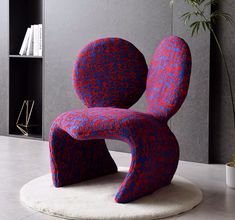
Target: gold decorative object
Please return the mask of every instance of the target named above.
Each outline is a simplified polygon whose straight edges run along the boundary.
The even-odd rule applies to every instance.
[[[29,131],[29,127],[37,126],[38,125],[29,124],[30,120],[34,105],[35,101],[33,100],[24,100],[19,114],[16,123],[16,127],[24,134],[22,135],[28,136],[29,134],[28,129]],[[23,119],[23,111],[25,111],[25,122]],[[23,122],[19,122],[21,121],[21,118]]]

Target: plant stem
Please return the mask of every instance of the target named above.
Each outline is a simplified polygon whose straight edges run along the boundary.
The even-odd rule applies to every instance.
[[[211,27],[210,29],[212,30],[210,30],[213,35],[214,38],[219,49],[222,59],[224,63],[227,76],[229,84],[229,89],[232,103],[233,117],[233,123],[235,129],[235,110],[234,99],[232,87],[231,77],[229,71],[226,59],[225,60],[225,56],[223,52],[222,47],[221,47],[217,37],[213,29]]]
[[[217,45],[220,52],[221,57],[224,63],[227,77],[228,78],[229,86],[230,95],[232,104],[233,118],[233,125],[235,129],[235,106],[233,93],[232,86],[231,78],[228,67],[223,50],[219,42],[218,38],[213,29],[210,25],[208,27],[213,36],[215,40]],[[194,5],[201,15],[206,22],[208,22],[208,20],[205,16],[203,11],[195,4]]]

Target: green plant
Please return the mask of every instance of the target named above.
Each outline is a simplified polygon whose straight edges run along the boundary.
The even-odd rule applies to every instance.
[[[214,28],[218,19],[220,18],[224,19],[227,23],[233,24],[232,16],[228,13],[218,10],[213,11],[209,14],[207,9],[211,6],[216,6],[221,2],[225,0],[185,0],[186,3],[190,6],[191,6],[191,11],[186,12],[180,17],[182,18],[186,26],[187,24],[188,26],[191,31],[191,35],[192,37],[200,32],[198,31],[202,29],[205,31],[210,31],[215,41],[220,53],[222,61],[223,61],[225,67],[225,71],[228,79],[229,89],[231,101],[233,116],[233,125],[235,130],[235,106],[233,93],[232,88],[231,76],[225,56],[222,48]],[[235,167],[235,156],[233,156],[232,160]],[[172,5],[173,0],[171,0],[170,3]],[[194,20],[191,22],[192,18]]]

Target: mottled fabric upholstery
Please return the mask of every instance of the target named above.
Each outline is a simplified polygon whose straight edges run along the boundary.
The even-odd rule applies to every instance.
[[[109,107],[128,108],[134,104],[141,96],[145,90],[148,68],[143,55],[134,45],[127,41],[119,38],[104,38],[92,42],[79,52],[78,56],[75,62],[73,74],[73,83],[75,91],[78,96],[87,107]]]
[[[182,104],[187,94],[190,77],[191,69],[191,57],[189,48],[185,41],[180,38],[172,36],[163,40],[155,51],[151,60],[147,80],[147,86],[146,93],[148,105],[148,112],[152,113],[156,117],[160,120],[167,120],[176,113]]]
[[[81,51],[75,63],[73,74],[73,81],[76,93],[89,108],[69,111],[58,116],[51,125],[49,145],[50,149],[52,178],[55,186],[60,187],[105,175],[117,172],[117,167],[107,149],[104,139],[112,139],[124,141],[130,146],[132,157],[129,171],[115,197],[116,202],[126,203],[149,194],[162,187],[170,184],[176,170],[179,158],[179,148],[176,138],[167,125],[167,121],[181,106],[186,96],[188,88],[191,68],[191,58],[190,51],[184,40],[175,36],[171,36],[162,41],[152,57],[148,74],[145,60],[142,54],[130,42],[116,38],[106,38],[91,43]],[[143,92],[146,84],[147,76],[147,90],[148,112],[144,113],[126,109],[136,102]],[[109,86],[110,81],[116,82]],[[136,92],[130,91],[131,87]]]

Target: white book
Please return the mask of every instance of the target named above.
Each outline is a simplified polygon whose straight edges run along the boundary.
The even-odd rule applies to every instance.
[[[33,55],[35,56],[39,56],[39,25],[34,25],[34,30],[33,34],[34,32],[33,37],[34,38],[33,41],[34,41],[33,48]]]
[[[28,44],[29,36],[30,28],[27,28],[27,29],[23,42],[21,47],[20,50],[19,54],[22,55],[26,55],[26,52]]]
[[[42,24],[39,24],[39,56],[42,56]]]
[[[27,56],[32,55],[33,55],[33,32],[34,34],[33,30],[34,32],[33,28],[34,30],[34,25],[31,25],[29,36],[28,45],[26,54]]]

